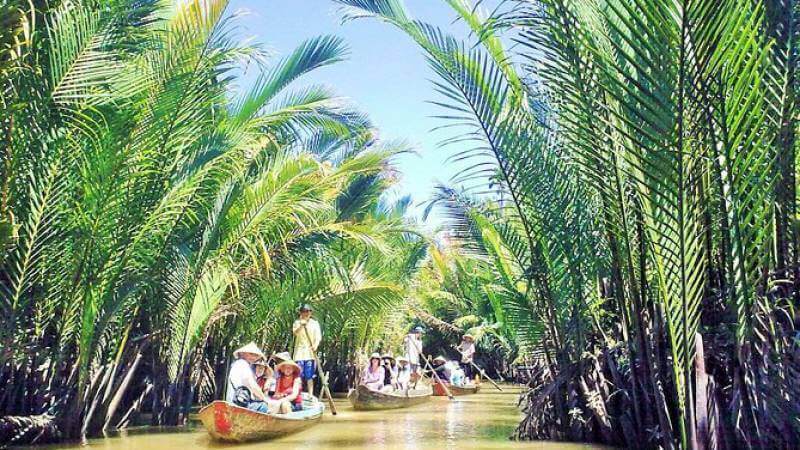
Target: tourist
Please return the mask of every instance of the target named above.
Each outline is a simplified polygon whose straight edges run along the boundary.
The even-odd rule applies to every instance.
[[[263,392],[266,394],[274,392],[275,386],[274,370],[270,368],[266,360],[260,359],[254,363],[254,370],[257,383]]]
[[[465,374],[456,360],[446,361],[445,366],[446,366],[445,371],[448,377],[449,383],[460,387],[464,385],[465,381]]]
[[[397,368],[394,357],[390,354],[386,354],[382,356],[383,364],[385,370],[384,379],[384,385],[394,387],[396,382],[397,372]]]
[[[430,373],[430,377],[445,384],[448,384],[450,379],[450,367],[446,364],[447,360],[442,356],[438,356],[432,360],[431,365],[433,369],[433,373]]]
[[[385,376],[385,370],[381,363],[381,355],[378,353],[373,353],[370,357],[368,367],[363,372],[359,383],[374,391],[382,392],[392,390],[390,385],[387,390],[384,384]]]
[[[292,328],[295,339],[295,344],[293,358],[301,368],[301,374],[302,378],[306,383],[306,389],[309,394],[313,394],[314,380],[316,376],[316,366],[314,360],[315,353],[321,341],[322,337],[321,329],[319,323],[311,317],[313,310],[311,305],[305,304],[299,308],[299,317],[294,323]]]
[[[419,359],[422,353],[423,346],[422,339],[423,329],[418,326],[411,330],[411,332],[405,336],[403,343],[405,352],[405,356],[409,362],[411,371],[413,374],[417,374],[419,370]]]
[[[464,372],[465,376],[468,380],[472,380],[473,376],[472,367],[474,355],[476,350],[475,347],[475,338],[470,334],[465,334],[462,339],[462,340],[457,349],[461,355],[461,367]]]
[[[228,378],[228,391],[226,397],[226,401],[258,412],[265,413],[269,412],[270,408],[267,402],[268,399],[257,382],[252,366],[258,361],[263,360],[264,355],[254,342],[251,342],[246,345],[234,351],[233,355],[236,359],[231,366]]]
[[[275,392],[271,399],[277,403],[277,412],[283,414],[294,411],[298,411],[302,410],[302,388],[301,367],[295,362],[291,360],[286,360],[276,365],[276,371],[279,375],[276,382]]]
[[[404,356],[397,357],[397,372],[395,386],[396,389],[404,391],[408,389],[410,384],[411,378],[411,370],[408,361]]]

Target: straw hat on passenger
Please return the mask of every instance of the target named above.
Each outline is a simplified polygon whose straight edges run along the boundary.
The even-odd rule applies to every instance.
[[[394,362],[395,360],[395,358],[390,354],[385,354],[380,358],[384,359],[388,359]]]
[[[272,358],[278,362],[279,363],[283,361],[291,360],[292,359],[291,355],[287,352],[281,352],[273,355]]]
[[[265,375],[268,379],[272,377],[274,373],[273,369],[268,365],[266,360],[264,359],[260,359],[253,364],[255,366],[260,366],[265,368],[264,377]]]
[[[289,359],[281,362],[275,366],[275,370],[280,373],[284,367],[292,367],[295,376],[299,376],[301,372],[300,366],[293,360]]]
[[[404,362],[407,363],[410,361],[408,359],[403,356],[400,356],[395,360],[399,363],[397,364],[402,363]]]
[[[464,334],[462,339],[465,340],[467,340],[471,342],[474,342],[475,340],[474,336],[468,333],[466,334]]]
[[[380,360],[382,359],[380,354],[376,352],[375,352],[371,354],[369,359],[371,360],[376,359]]]
[[[434,363],[438,362],[441,363],[446,363],[447,360],[444,357],[440,355],[440,356],[435,357],[433,360]]]
[[[265,356],[255,343],[251,341],[251,342],[233,352],[233,356],[236,358],[240,358],[242,353],[247,353],[255,355],[263,359]]]

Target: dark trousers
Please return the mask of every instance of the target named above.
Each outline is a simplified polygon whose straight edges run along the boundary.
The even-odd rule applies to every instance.
[[[468,363],[465,363],[461,362],[460,365],[465,374],[465,378],[471,381],[473,378],[473,369],[472,364]]]

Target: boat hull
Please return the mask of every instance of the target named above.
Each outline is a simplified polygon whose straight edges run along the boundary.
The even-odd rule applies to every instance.
[[[360,384],[356,389],[352,390],[348,397],[355,410],[380,410],[404,408],[423,403],[429,401],[432,395],[432,391],[430,387],[409,390],[407,395],[404,393],[384,393],[373,391]]]
[[[453,396],[462,396],[476,394],[480,389],[480,385],[466,385],[462,387],[451,385],[447,385],[447,387]],[[433,396],[448,396],[443,386],[439,383],[435,383],[433,386]]]
[[[321,403],[315,401],[314,406],[302,411],[278,415],[261,413],[249,410],[224,401],[216,401],[199,410],[198,416],[213,439],[228,442],[246,442],[272,439],[301,431],[316,424],[321,420],[324,408]]]

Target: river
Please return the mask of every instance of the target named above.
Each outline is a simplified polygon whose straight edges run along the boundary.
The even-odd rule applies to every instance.
[[[434,397],[429,403],[405,409],[368,412],[354,412],[346,400],[335,400],[339,415],[333,416],[328,413],[320,424],[303,432],[267,442],[234,445],[216,443],[210,440],[202,426],[192,427],[179,432],[154,432],[147,430],[122,432],[119,436],[91,440],[85,445],[65,445],[30,447],[44,450],[67,449],[162,450],[235,448],[239,450],[258,449],[379,449],[383,450],[402,449],[516,449],[541,450],[570,449],[597,449],[603,447],[559,442],[515,442],[508,439],[521,417],[516,405],[519,389],[510,386],[504,387],[505,392],[500,392],[485,383],[484,388],[478,395],[459,397],[452,401],[442,397]]]

